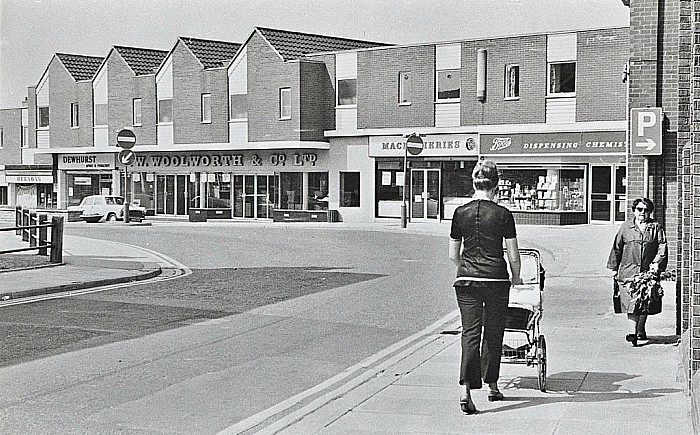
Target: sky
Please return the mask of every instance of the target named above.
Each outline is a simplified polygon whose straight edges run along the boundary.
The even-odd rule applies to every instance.
[[[27,94],[27,87],[36,86],[55,52],[105,57],[113,45],[170,50],[180,36],[244,43],[256,26],[403,45],[509,35],[629,25],[629,9],[619,0],[0,0],[0,108],[20,107]]]

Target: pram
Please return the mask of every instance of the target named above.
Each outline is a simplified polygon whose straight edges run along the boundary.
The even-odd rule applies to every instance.
[[[540,322],[543,310],[542,305],[542,297],[544,289],[545,271],[541,263],[539,250],[531,249],[520,249],[522,285],[511,286],[509,302],[501,359],[502,363],[512,363],[525,364],[529,366],[536,365],[538,369],[538,386],[541,391],[546,391],[546,375],[547,365],[546,340],[540,329]]]

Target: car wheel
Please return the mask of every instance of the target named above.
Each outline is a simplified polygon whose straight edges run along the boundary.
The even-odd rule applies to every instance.
[[[117,217],[116,214],[112,213],[110,213],[107,217],[107,221],[113,222],[117,221]]]

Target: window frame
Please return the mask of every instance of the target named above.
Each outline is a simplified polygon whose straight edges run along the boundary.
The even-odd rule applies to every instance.
[[[350,108],[357,107],[357,98],[358,94],[357,89],[357,78],[338,78],[336,81],[336,107],[343,108]],[[354,95],[349,98],[352,103],[341,103],[341,82],[353,82]],[[348,97],[344,97],[345,100]]]
[[[157,124],[162,125],[169,125],[173,124],[173,98],[165,98],[161,99],[158,99],[157,104]],[[168,101],[170,105],[169,109],[170,113],[170,117],[169,120],[161,120],[162,112],[162,105],[164,101]]]
[[[37,106],[37,130],[44,130],[49,129],[50,123],[50,110],[49,106]],[[44,125],[42,122],[45,119],[46,121]],[[45,111],[45,115],[41,114]]]
[[[79,103],[75,102],[70,104],[71,115],[70,120],[71,124],[71,128],[77,128],[80,126],[79,123]]]
[[[278,92],[279,100],[279,120],[290,120],[292,117],[292,100],[291,87],[281,87]]]
[[[439,103],[446,102],[446,103],[453,102],[461,102],[461,69],[445,69],[443,70],[437,70],[435,77],[435,101]],[[440,98],[440,74],[448,73],[457,74],[457,78],[458,86],[457,88],[458,96],[456,97]]]
[[[398,77],[398,102],[399,106],[407,106],[412,104],[413,79],[413,74],[409,70],[404,72],[399,72]]]
[[[200,99],[200,119],[201,123],[208,124],[212,123],[211,102],[211,93],[202,93]]]
[[[504,74],[504,100],[519,100],[520,96],[519,94],[520,74],[519,72],[520,68],[520,64],[506,64]],[[515,71],[515,81],[514,84],[511,80],[511,73]]]
[[[570,61],[564,61],[548,62],[547,69],[547,97],[572,97],[576,95],[576,78],[577,62],[574,60]],[[553,86],[554,86],[552,74],[553,70],[553,67],[564,65],[569,65],[574,64],[573,75],[574,73],[573,82],[573,91],[553,91]],[[561,80],[560,82],[559,82],[561,87]]]
[[[142,98],[134,98],[132,101],[132,126],[142,126]]]

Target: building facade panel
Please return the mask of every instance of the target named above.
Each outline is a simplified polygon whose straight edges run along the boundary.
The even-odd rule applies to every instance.
[[[300,130],[300,139],[308,141],[325,141],[324,131],[335,129],[332,115],[334,110],[334,86],[325,63],[319,62],[311,62],[301,61],[300,65],[299,102]]]

